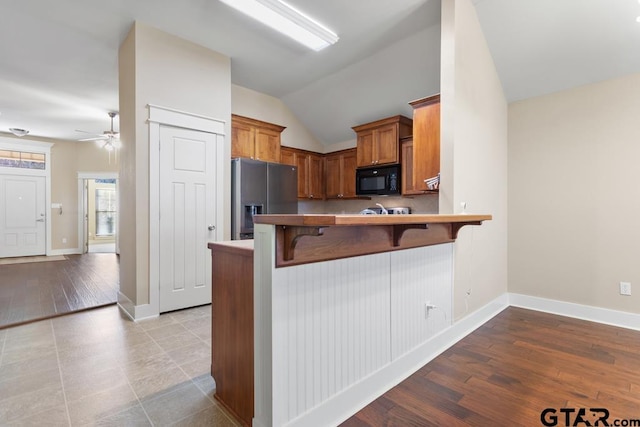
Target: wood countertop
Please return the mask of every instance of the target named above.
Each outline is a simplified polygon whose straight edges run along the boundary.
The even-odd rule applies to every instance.
[[[214,245],[227,246],[240,249],[253,249],[254,245],[254,239],[247,239],[245,240],[239,240],[219,241],[209,242],[208,245],[209,248]]]
[[[254,216],[254,223],[263,224],[294,226],[313,226],[317,227],[340,226],[394,225],[413,224],[461,223],[475,223],[493,219],[491,215],[469,214],[420,214],[398,215],[366,215],[354,214],[350,215],[324,214],[269,214]]]
[[[254,223],[275,226],[276,246],[276,267],[281,267],[405,249],[430,245],[454,242],[461,228],[468,225],[480,226],[484,221],[493,219],[491,215],[469,214],[445,215],[433,214],[383,215],[290,214],[282,215],[254,215]]]

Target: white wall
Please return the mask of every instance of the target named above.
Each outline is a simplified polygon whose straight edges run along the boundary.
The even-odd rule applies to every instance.
[[[619,281],[627,281],[637,288],[640,283],[640,269],[638,259],[640,252],[640,228],[636,225],[640,214],[640,142],[638,115],[640,108],[640,73],[620,78],[514,103],[509,108],[509,291],[539,297],[635,313],[640,313],[640,291],[635,288],[632,296],[619,296]]]
[[[412,108],[408,102],[440,92],[440,25],[432,25],[427,28],[380,50],[371,55],[282,98],[286,105],[298,113],[301,120],[313,132],[321,130],[328,140],[320,141],[328,146],[355,138],[351,127],[399,114],[412,117]],[[336,109],[347,112],[336,119],[335,114],[328,114]],[[368,106],[365,112],[360,107],[365,99]],[[420,82],[419,86],[407,84],[416,80],[416,76]],[[437,2],[430,2],[436,10]],[[332,148],[328,151],[337,151]]]
[[[237,85],[231,85],[231,111],[235,114],[260,120],[287,127],[281,134],[281,145],[308,150],[323,153],[324,147],[306,128],[295,115],[280,99]]]
[[[466,202],[468,213],[493,214],[493,220],[484,222],[481,226],[468,226],[461,230],[455,245],[454,318],[459,319],[490,302],[507,291],[507,105],[497,73],[471,0],[442,0],[441,137],[441,160],[440,213],[461,213],[460,203]]]
[[[225,134],[230,135],[231,97],[230,59],[218,53],[140,23],[136,22],[121,47],[119,56],[121,154],[120,182],[121,202],[120,243],[121,252],[120,275],[120,291],[135,305],[149,304],[149,182],[156,177],[149,177],[149,132],[147,104],[152,104],[226,121]],[[226,190],[224,197],[224,211],[226,215],[222,222],[227,236],[230,222],[230,185],[222,185]],[[224,158],[230,159],[230,137],[226,141]],[[230,162],[222,161],[226,177],[230,174]]]

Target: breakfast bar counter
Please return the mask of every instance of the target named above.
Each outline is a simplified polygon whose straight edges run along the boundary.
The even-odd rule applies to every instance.
[[[346,226],[379,225],[418,224],[433,223],[460,223],[465,224],[476,223],[492,219],[492,215],[466,214],[419,214],[397,215],[373,215],[351,214],[273,214],[269,215],[259,215],[254,217],[254,223],[264,224],[298,226]]]
[[[491,219],[491,215],[460,214],[456,215],[420,214],[406,215],[341,215],[319,214],[295,215],[261,215],[253,217],[256,224],[269,224],[275,226],[277,251],[275,266],[282,267],[301,264],[425,246],[454,242],[460,228],[466,225],[480,225],[483,221]]]
[[[492,215],[255,215],[254,243],[226,242],[209,243],[213,259],[213,347],[212,373],[217,385],[216,398],[236,415],[243,424],[258,427],[283,426],[326,426],[339,424],[361,407],[416,370],[433,351],[433,339],[452,325],[454,243],[461,228],[467,225],[479,226]]]

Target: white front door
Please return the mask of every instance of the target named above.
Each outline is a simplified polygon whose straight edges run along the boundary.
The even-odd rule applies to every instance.
[[[44,176],[0,175],[0,257],[14,257],[40,255],[46,255],[45,178]]]
[[[159,238],[160,274],[160,312],[168,311],[210,303],[211,299],[211,259],[207,244],[209,238],[214,236],[216,188],[215,184],[216,144],[215,135],[203,132],[171,127],[160,126],[160,175],[159,179],[160,201],[160,234]]]

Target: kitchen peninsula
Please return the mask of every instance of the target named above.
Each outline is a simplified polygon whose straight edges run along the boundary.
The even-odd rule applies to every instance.
[[[255,216],[254,246],[251,252],[250,243],[225,242],[209,243],[213,259],[214,323],[216,319],[216,291],[224,288],[227,295],[240,283],[246,288],[251,271],[246,262],[239,262],[235,273],[229,274],[228,267],[235,263],[227,256],[230,251],[243,258],[252,255],[252,296],[236,307],[253,317],[253,349],[247,349],[253,356],[253,419],[245,417],[244,422],[256,426],[333,425],[415,370],[416,354],[431,338],[452,324],[453,242],[464,225],[481,225],[491,215],[261,215]],[[214,324],[212,372],[218,386],[222,385],[215,374],[225,367],[216,366],[215,347],[230,345],[217,336]],[[230,409],[237,413],[232,402],[225,402],[224,390],[216,390],[216,397]],[[228,306],[226,311],[234,316],[242,314]],[[216,272],[216,257],[221,267],[227,272]]]

